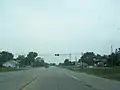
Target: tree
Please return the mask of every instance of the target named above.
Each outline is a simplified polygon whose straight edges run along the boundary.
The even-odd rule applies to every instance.
[[[94,60],[93,59],[97,56],[92,52],[88,52],[84,53],[80,60],[82,60],[82,62],[87,63],[89,65],[94,65]]]
[[[120,64],[120,48],[117,50],[116,48],[115,53],[110,54],[107,60],[107,66],[114,67],[115,66],[119,66]]]
[[[50,63],[50,66],[55,66],[57,64],[53,63]]]
[[[109,55],[107,61],[107,66],[112,67],[113,59],[111,55]]]
[[[3,63],[13,59],[14,55],[11,53],[7,51],[3,51],[1,52],[0,53],[0,65],[1,67]]]
[[[27,56],[27,61],[29,65],[33,65],[33,64],[35,60],[35,58],[39,55],[35,52],[29,52]]]
[[[34,62],[34,67],[40,67],[45,66],[45,64],[44,60],[39,60],[41,61],[38,60]]]
[[[38,57],[34,60],[36,61],[40,61],[44,59],[40,57],[39,57]]]
[[[63,63],[59,63],[59,66],[63,66],[65,64]]]
[[[118,54],[113,53],[109,55],[107,61],[107,66],[114,67],[114,66],[118,66],[119,61],[118,60]]]
[[[20,60],[20,66],[25,65],[26,65],[26,57],[23,55],[18,55],[17,60]]]
[[[99,54],[97,54],[96,57],[96,59],[100,59],[98,60],[102,59],[102,56]]]
[[[74,61],[70,63],[72,64],[71,65],[75,66],[75,61]]]
[[[116,53],[117,64],[115,65],[120,66],[120,48],[118,48],[118,51],[116,48],[115,55]]]
[[[46,62],[45,64],[44,58],[38,57],[35,59],[34,66],[37,67],[45,66]]]
[[[69,59],[65,59],[64,64],[65,65],[69,65],[70,63]]]

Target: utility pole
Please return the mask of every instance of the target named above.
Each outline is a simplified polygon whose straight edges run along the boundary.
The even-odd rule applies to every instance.
[[[70,52],[69,57],[70,62],[71,60],[71,56],[72,54]]]
[[[75,65],[77,68],[77,56],[75,56]]]
[[[81,58],[81,65],[83,69],[83,60]],[[83,56],[84,53],[82,51],[81,55]]]
[[[113,52],[113,46],[111,44],[111,55]]]
[[[114,58],[113,54],[114,56],[113,51],[113,46],[111,44],[111,53],[112,65],[113,69],[114,67],[114,61],[113,56]]]

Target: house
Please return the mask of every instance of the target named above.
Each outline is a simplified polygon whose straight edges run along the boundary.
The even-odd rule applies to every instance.
[[[106,65],[107,59],[94,59],[94,66],[97,67],[105,67]]]
[[[84,68],[88,66],[88,64],[83,62],[81,63],[77,63],[77,67],[79,67]]]
[[[4,63],[3,64],[4,67],[13,68],[19,68],[19,63],[18,62],[14,60],[9,60],[11,61],[8,61]]]

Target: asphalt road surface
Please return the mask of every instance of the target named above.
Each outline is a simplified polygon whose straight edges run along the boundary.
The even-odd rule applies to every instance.
[[[110,80],[101,78],[95,76],[89,75],[83,73],[79,73],[75,72],[60,68],[56,67],[51,67],[47,69],[43,68],[33,68],[28,70],[16,71],[12,72],[0,73],[0,90],[120,90],[120,82]]]

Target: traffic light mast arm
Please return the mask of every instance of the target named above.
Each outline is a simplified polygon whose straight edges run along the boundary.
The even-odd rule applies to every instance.
[[[71,53],[69,54],[55,54],[55,56],[58,56],[63,55],[61,56],[65,55],[69,55],[69,59],[71,62]]]
[[[61,56],[66,55],[72,55],[70,54],[55,54],[55,56],[58,56],[63,55]]]

